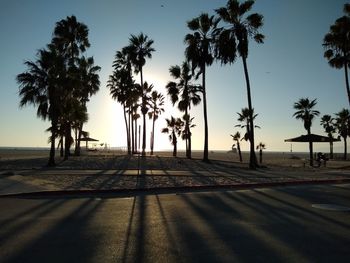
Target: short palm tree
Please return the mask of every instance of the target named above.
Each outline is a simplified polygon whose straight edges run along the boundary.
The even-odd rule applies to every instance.
[[[242,155],[240,146],[240,142],[241,136],[239,132],[237,131],[233,136],[231,133],[231,136],[236,143],[237,144],[237,148],[239,155],[240,162],[244,161],[242,159]],[[234,144],[233,143],[232,148],[236,145]]]
[[[191,70],[188,62],[183,62],[182,66],[171,66],[169,70],[170,74],[174,79],[178,80],[178,82],[169,81],[166,88],[173,104],[178,103],[178,109],[186,114],[184,115],[190,117],[186,118],[185,125],[186,133],[189,136],[185,136],[186,146],[186,157],[191,159],[191,136],[190,125],[189,121],[191,120],[190,115],[191,105],[195,106],[199,104],[201,100],[200,96],[198,93],[202,91],[201,86],[192,84],[191,81],[193,77],[193,74],[191,74]]]
[[[151,155],[153,155],[154,147],[154,138],[155,122],[158,118],[164,111],[164,95],[156,91],[154,91],[151,93],[150,102],[149,101],[151,112],[148,113],[149,117],[152,121],[152,134],[150,144],[151,151]]]
[[[323,47],[325,48],[324,57],[327,59],[330,66],[339,69],[344,67],[346,89],[349,103],[350,105],[350,90],[348,74],[348,68],[350,65],[350,4],[344,4],[344,11],[345,15],[337,19],[334,24],[330,26],[329,32],[324,36],[323,43]]]
[[[298,100],[300,101],[294,103],[294,109],[297,111],[292,115],[297,119],[299,119],[303,121],[304,125],[304,127],[307,131],[308,135],[311,135],[311,128],[313,119],[320,114],[320,112],[316,110],[312,109],[317,105],[317,100],[315,99],[311,101],[307,98],[302,98]],[[313,145],[312,141],[309,141],[309,150],[310,156],[309,154],[310,160],[310,166],[313,166]]]
[[[184,125],[183,121],[179,118],[177,118],[175,119],[172,115],[170,119],[166,119],[167,127],[166,127],[162,129],[162,133],[166,133],[169,134],[169,139],[174,148],[173,149],[173,156],[176,157],[177,155],[177,137],[179,137],[181,135],[182,129]]]
[[[340,112],[336,113],[335,124],[336,130],[337,130],[339,135],[343,138],[344,144],[344,160],[348,159],[347,158],[347,137],[350,136],[350,114],[349,110],[344,108]]]
[[[197,68],[200,70],[197,76],[202,75],[203,108],[204,116],[204,144],[203,161],[209,162],[208,151],[208,125],[207,110],[206,87],[206,66],[210,66],[214,60],[214,46],[216,35],[216,30],[219,20],[214,17],[204,13],[199,16],[187,22],[188,28],[194,32],[191,34],[187,34],[185,38],[186,47],[185,54],[188,61],[191,62],[192,68],[193,70]]]
[[[333,159],[333,139],[334,141],[333,135],[336,131],[334,124],[334,118],[333,118],[329,115],[323,115],[321,119],[321,124],[323,127],[325,131],[330,139],[330,159]]]
[[[246,134],[245,132],[244,138],[246,141],[251,140],[251,123],[250,119],[252,116],[254,120],[258,115],[259,114],[254,114],[254,109],[252,109],[252,113],[248,108],[242,108],[240,114],[238,111],[237,113],[239,117],[237,120],[242,124],[235,125],[235,127],[239,127],[245,129],[246,129]],[[260,128],[260,126],[255,125],[254,127],[256,128]]]
[[[259,161],[261,165],[262,163],[262,156],[263,150],[267,149],[266,148],[266,145],[263,143],[261,142],[257,145],[256,149],[259,150]]]
[[[247,14],[251,9],[255,1],[246,1],[241,3],[237,0],[228,0],[226,6],[215,10],[224,23],[228,26],[220,30],[220,34],[217,43],[217,58],[220,59],[223,64],[232,63],[236,60],[237,54],[242,58],[246,82],[247,91],[248,107],[252,115],[253,110],[251,95],[251,90],[247,63],[249,38],[253,38],[258,43],[263,43],[264,35],[260,34],[259,31],[263,24],[263,16],[257,13],[255,13],[248,15]],[[251,129],[250,134],[250,162],[249,164],[251,169],[255,169],[257,166],[257,162],[255,153],[254,138],[254,130],[253,115],[250,118],[250,125]]]
[[[141,87],[144,87],[143,74],[143,67],[146,62],[146,58],[152,58],[152,53],[156,50],[152,46],[154,42],[151,38],[150,40],[147,35],[141,33],[137,36],[133,35],[129,38],[129,48],[128,46],[131,61],[134,66],[136,73],[140,73],[141,83]],[[146,118],[144,113],[143,116],[143,129],[142,152],[142,156],[146,155],[145,151],[146,145]],[[142,104],[144,110],[147,103],[146,94],[142,94]]]

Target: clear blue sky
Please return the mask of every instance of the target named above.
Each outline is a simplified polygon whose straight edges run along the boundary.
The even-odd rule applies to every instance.
[[[94,56],[96,64],[102,67],[100,74],[101,85],[100,90],[91,100],[88,105],[89,121],[86,128],[92,136],[113,146],[125,146],[125,134],[121,107],[111,99],[106,84],[109,75],[112,71],[111,65],[116,51],[127,45],[130,34],[144,33],[154,40],[155,52],[152,59],[147,61],[144,76],[145,80],[155,85],[156,89],[164,93],[166,83],[171,80],[168,70],[171,65],[181,64],[184,58],[184,37],[188,32],[185,22],[203,12],[214,14],[213,9],[226,5],[226,0],[146,0],[83,0],[79,1],[21,0],[0,0],[0,30],[1,34],[0,49],[0,95],[0,146],[48,146],[47,142],[48,134],[44,132],[50,124],[37,118],[33,106],[19,109],[18,86],[15,80],[16,75],[26,70],[23,61],[35,59],[36,51],[50,42],[55,23],[73,14],[82,22],[88,26],[91,48],[87,51],[87,55]],[[345,0],[257,0],[252,11],[263,14],[265,23],[262,32],[267,38],[263,45],[251,44],[248,61],[254,108],[259,115],[256,120],[256,124],[262,126],[256,133],[256,142],[265,142],[269,151],[289,151],[290,145],[283,140],[305,133],[302,122],[292,118],[293,110],[293,103],[302,97],[318,98],[317,109],[323,114],[332,114],[348,106],[346,96],[343,71],[330,68],[323,56],[322,39],[335,19],[341,16]],[[237,131],[237,112],[247,105],[246,88],[241,64],[239,60],[233,66],[225,66],[215,63],[208,69],[207,80],[209,131],[209,150],[229,150],[233,141],[229,135]],[[203,125],[202,104],[192,110],[197,126],[193,131],[193,148],[199,150],[203,149]],[[166,125],[164,119],[172,114],[180,116],[167,100],[167,111],[157,122],[157,131]],[[166,135],[157,132],[155,148],[160,149],[171,149]],[[323,134],[322,128],[319,124],[321,118],[316,118],[312,128],[313,133]],[[307,144],[293,144],[294,151],[307,151]],[[316,145],[316,150],[327,150],[329,145]],[[343,143],[336,143],[336,151],[342,152]],[[248,150],[248,142],[243,142],[243,149]],[[180,148],[184,148],[184,144],[180,143]]]

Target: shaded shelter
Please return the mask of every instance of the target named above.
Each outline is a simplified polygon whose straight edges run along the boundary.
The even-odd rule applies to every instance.
[[[87,142],[86,143],[86,149],[88,149],[88,142],[95,142],[99,141],[99,140],[88,137],[84,137],[86,138],[82,138],[81,137],[80,142],[83,141]]]
[[[286,139],[285,138],[285,142],[329,142],[336,142],[341,140],[338,138],[332,138],[325,136],[315,134],[311,134],[309,135],[302,135],[294,138]]]

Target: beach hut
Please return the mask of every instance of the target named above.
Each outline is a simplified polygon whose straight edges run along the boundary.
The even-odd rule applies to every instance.
[[[99,140],[88,137],[83,137],[85,138],[81,138],[80,141],[80,142],[85,141],[86,143],[86,150],[88,150],[88,142],[95,142],[99,141]]]

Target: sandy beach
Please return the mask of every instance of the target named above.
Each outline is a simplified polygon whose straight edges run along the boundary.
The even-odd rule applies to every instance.
[[[72,156],[66,161],[59,157],[56,158],[57,166],[52,168],[46,167],[48,159],[48,150],[3,149],[0,153],[0,195],[34,192],[105,191],[165,189],[196,189],[206,187],[240,187],[277,184],[337,182],[346,182],[350,180],[350,162],[339,160],[331,160],[327,163],[327,167],[309,167],[306,153],[264,153],[263,158],[263,167],[253,171],[248,168],[248,153],[243,154],[244,162],[240,163],[237,155],[230,152],[211,151],[209,155],[211,162],[207,163],[202,162],[200,152],[194,152],[191,160],[187,159],[184,152],[179,152],[178,157],[174,158],[171,152],[157,152],[152,156],[141,157],[137,155],[129,156],[124,152],[108,151],[101,151],[85,152],[79,157]]]

